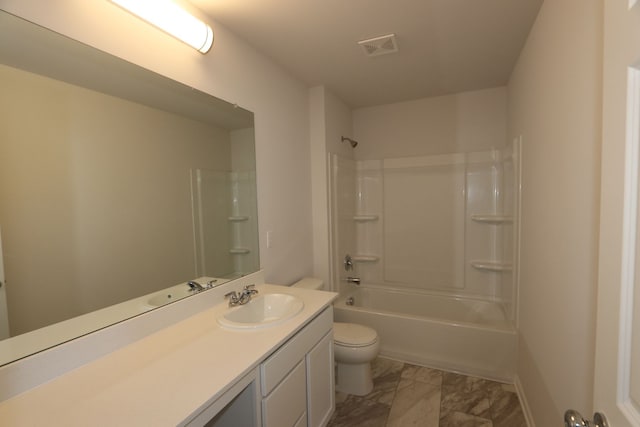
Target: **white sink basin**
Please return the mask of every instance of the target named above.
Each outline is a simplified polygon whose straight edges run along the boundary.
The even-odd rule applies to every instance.
[[[256,296],[247,304],[228,309],[224,314],[218,317],[218,323],[225,327],[236,329],[253,329],[273,326],[289,319],[296,315],[303,309],[304,305],[303,301],[299,298],[293,295],[273,293]]]
[[[164,290],[156,293],[149,298],[146,302],[147,305],[153,307],[158,307],[181,299],[185,297],[194,294],[186,284],[182,284],[175,286],[171,287]]]

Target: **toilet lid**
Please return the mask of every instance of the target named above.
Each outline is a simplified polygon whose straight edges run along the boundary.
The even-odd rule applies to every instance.
[[[365,346],[374,343],[377,339],[377,334],[375,330],[365,326],[351,323],[347,323],[335,322],[333,326],[334,340],[335,343],[349,346]]]

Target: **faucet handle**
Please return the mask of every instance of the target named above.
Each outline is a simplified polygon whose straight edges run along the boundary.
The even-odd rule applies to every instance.
[[[229,307],[232,307],[238,305],[242,299],[242,296],[239,296],[236,291],[232,291],[224,295],[225,298],[229,298]]]
[[[244,286],[244,288],[243,292],[250,294],[257,294],[258,292],[259,291],[255,289],[255,284],[252,284]]]
[[[353,261],[352,257],[348,254],[346,254],[343,262],[345,271],[348,271],[353,270]]]

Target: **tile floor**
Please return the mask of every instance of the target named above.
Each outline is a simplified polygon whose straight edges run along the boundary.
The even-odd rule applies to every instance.
[[[328,427],[383,427],[390,426],[453,427],[527,427],[514,386],[483,379],[456,374],[382,358],[378,358],[373,363],[374,390],[366,396],[360,397],[336,392],[336,410]]]

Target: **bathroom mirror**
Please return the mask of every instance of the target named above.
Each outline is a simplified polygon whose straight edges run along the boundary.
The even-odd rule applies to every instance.
[[[214,285],[259,270],[253,113],[28,22],[0,10],[0,244],[0,358],[1,365],[195,293],[185,282],[195,280],[204,285],[210,281]]]

